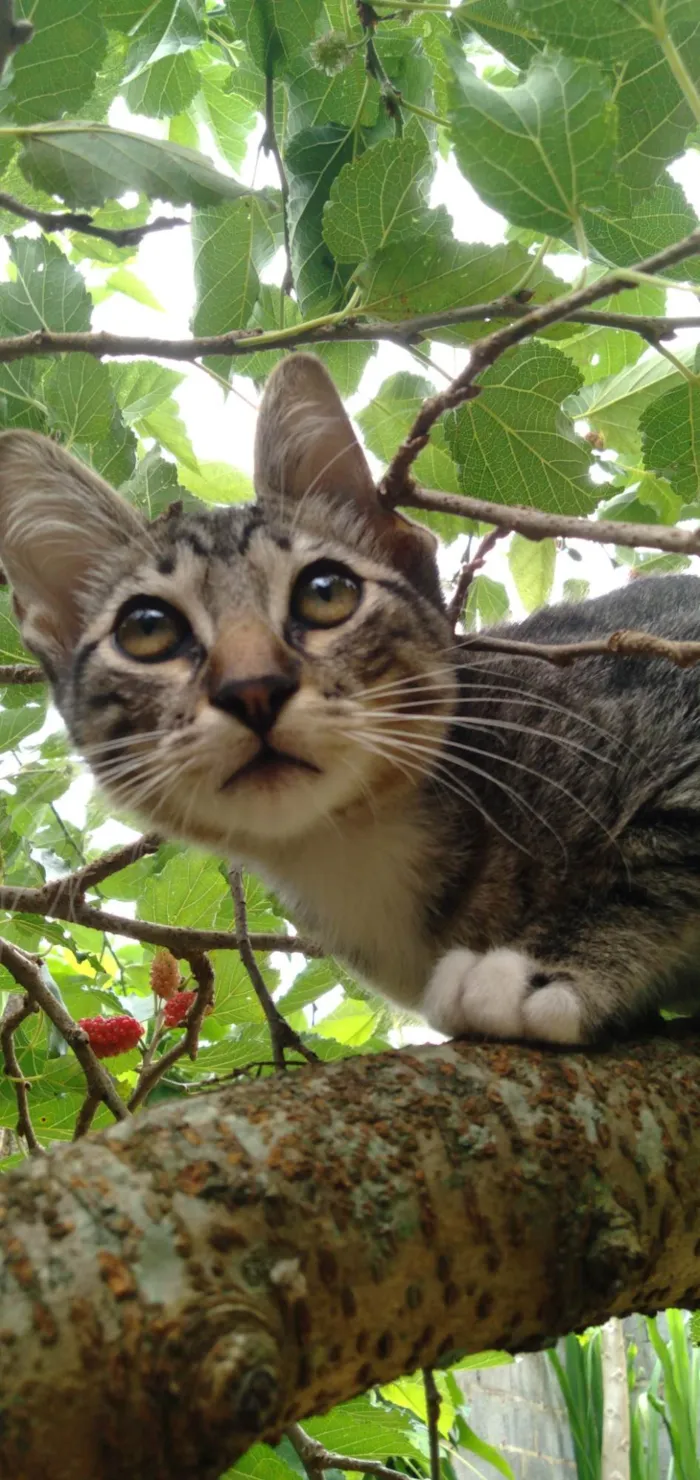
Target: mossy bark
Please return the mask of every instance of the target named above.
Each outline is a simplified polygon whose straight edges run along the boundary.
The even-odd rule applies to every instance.
[[[257,1438],[274,1439],[285,1425],[421,1365],[447,1361],[455,1352],[539,1347],[566,1331],[614,1314],[700,1303],[700,1035],[686,1030],[596,1054],[560,1054],[508,1046],[450,1045],[311,1067],[287,1076],[173,1103],[29,1165],[0,1182],[0,1475],[28,1480],[213,1480]]]

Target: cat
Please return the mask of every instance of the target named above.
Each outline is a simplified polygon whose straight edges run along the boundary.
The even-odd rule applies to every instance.
[[[160,833],[210,849],[254,870],[278,893],[295,921],[369,983],[443,1032],[576,1045],[623,1031],[658,1007],[700,1000],[700,669],[680,670],[663,661],[596,656],[559,669],[540,659],[476,651],[454,636],[446,615],[431,531],[380,504],[369,467],[331,380],[317,358],[296,352],[276,367],[264,392],[256,434],[256,504],[188,510],[176,505],[151,523],[54,441],[17,429],[0,436],[0,559],[11,584],[23,639],[44,667],[73,741],[112,800]],[[580,641],[629,626],[676,638],[700,638],[700,580],[682,576],[642,580],[603,598],[545,609],[498,632],[536,642]]]

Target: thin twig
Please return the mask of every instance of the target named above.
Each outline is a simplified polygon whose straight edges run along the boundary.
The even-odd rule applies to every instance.
[[[474,577],[483,566],[487,556],[499,539],[503,538],[510,532],[506,529],[495,527],[483,537],[474,555],[463,562],[458,575],[454,592],[447,607],[447,614],[452,623],[457,623],[462,615],[466,598]]]
[[[12,665],[0,665],[0,685],[9,684],[32,684],[46,682],[46,675],[41,668],[23,664],[14,664]]]
[[[25,220],[38,224],[45,233],[67,230],[74,230],[107,241],[118,247],[138,246],[146,235],[188,224],[184,218],[172,217],[162,217],[144,224],[119,228],[102,227],[95,224],[92,217],[87,212],[50,212],[28,206],[6,193],[0,191],[0,208]]]
[[[0,1023],[0,1047],[3,1058],[4,1074],[13,1081],[17,1104],[18,1116],[16,1128],[17,1135],[23,1137],[31,1154],[40,1153],[42,1149],[34,1131],[30,1115],[28,1098],[31,1085],[24,1079],[17,1057],[13,1035],[25,1019],[38,1011],[36,1004],[29,998],[21,994],[12,993],[8,998]]]
[[[517,532],[533,540],[555,537],[582,540],[599,544],[615,544],[631,548],[651,548],[677,554],[700,555],[700,525],[690,529],[662,524],[656,525],[559,515],[517,505],[503,505],[465,495],[458,495],[413,486],[405,489],[399,501],[402,506],[438,512],[494,525],[504,530]]]
[[[74,1142],[84,1137],[88,1132],[100,1104],[100,1096],[88,1090],[77,1116],[72,1137]]]
[[[128,1102],[128,1107],[132,1112],[144,1102],[155,1086],[176,1062],[187,1054],[192,1061],[196,1060],[202,1023],[206,1013],[214,1004],[214,971],[206,955],[194,951],[190,958],[190,966],[197,985],[197,991],[186,1020],[184,1036],[169,1051],[150,1063],[144,1061],[136,1088]]]
[[[128,1111],[120,1097],[111,1076],[105,1071],[90,1046],[88,1036],[53,994],[45,979],[48,974],[42,962],[28,955],[6,940],[0,938],[0,962],[27,993],[35,1005],[42,1009],[73,1051],[84,1073],[89,1092],[106,1104],[116,1119],[121,1120],[128,1116]]]
[[[260,146],[264,153],[273,156],[278,174],[282,206],[283,234],[286,263],[281,287],[284,294],[291,295],[294,289],[288,217],[289,186],[276,135],[274,109],[274,77],[271,73],[265,80],[265,127]]]
[[[430,1470],[431,1480],[441,1480],[439,1424],[440,1412],[440,1397],[436,1384],[432,1368],[424,1368],[423,1377],[426,1406],[429,1443]]]
[[[53,900],[59,900],[64,892],[74,901],[90,890],[144,857],[157,852],[161,842],[159,836],[146,834],[89,862],[82,868],[56,881],[49,886],[53,892]]]
[[[461,647],[477,651],[488,651],[540,659],[556,666],[567,666],[574,661],[596,656],[650,659],[663,659],[681,668],[691,667],[700,662],[700,642],[668,640],[643,631],[619,630],[604,638],[568,644],[538,644],[479,634],[462,639]]]
[[[361,1459],[330,1451],[306,1432],[298,1423],[292,1423],[285,1429],[285,1433],[308,1472],[321,1472],[333,1468],[355,1473],[362,1473],[374,1476],[379,1480],[395,1480],[405,1472],[396,1470],[376,1460]]]
[[[305,1045],[297,1033],[293,1030],[279,1011],[270,994],[256,960],[247,926],[247,912],[244,887],[241,871],[236,868],[230,868],[229,877],[233,901],[239,953],[259,1002],[264,1012],[270,1032],[273,1056],[277,1072],[284,1072],[287,1067],[284,1050],[290,1049],[299,1053],[309,1062],[316,1061],[317,1055]]]
[[[432,426],[448,409],[455,409],[481,393],[482,387],[474,383],[504,352],[546,327],[573,315],[576,310],[628,287],[633,279],[623,268],[606,275],[595,282],[530,310],[524,317],[473,343],[468,364],[446,389],[425,399],[405,439],[396,452],[380,484],[380,493],[387,508],[403,502],[413,483],[410,470],[416,458],[427,444]],[[636,273],[654,274],[666,267],[700,253],[700,227],[685,238],[642,262],[630,271]]]
[[[9,59],[17,49],[31,40],[34,33],[34,26],[27,20],[14,20],[14,0],[0,0],[0,78],[3,73]]]

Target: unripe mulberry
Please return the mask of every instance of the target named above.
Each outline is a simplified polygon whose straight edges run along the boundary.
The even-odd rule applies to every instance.
[[[135,1047],[144,1032],[144,1026],[129,1014],[119,1016],[80,1019],[78,1025],[86,1032],[92,1049],[97,1058],[101,1059],[119,1055]]]
[[[182,1025],[197,995],[194,991],[179,991],[167,1001],[164,1011],[164,1022],[166,1027],[173,1028]]]
[[[180,972],[178,963],[171,953],[167,949],[157,951],[151,965],[150,972],[150,982],[153,992],[164,1001],[171,999],[178,991],[180,980]]]

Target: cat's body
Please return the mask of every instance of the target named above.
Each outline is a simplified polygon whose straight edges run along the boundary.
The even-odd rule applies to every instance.
[[[261,415],[257,454],[257,506],[170,514],[150,525],[53,444],[26,432],[0,438],[0,557],[12,580],[25,639],[45,665],[74,741],[114,799],[169,836],[183,837],[250,866],[276,888],[296,922],[371,983],[444,1029],[577,1042],[682,998],[700,1002],[700,669],[680,670],[660,660],[591,657],[564,668],[455,644],[442,605],[431,536],[379,506],[368,470],[335,393],[316,361],[295,355],[272,378]],[[550,643],[607,635],[622,626],[700,640],[700,581],[684,577],[641,581],[598,601],[543,610],[507,634]]]

